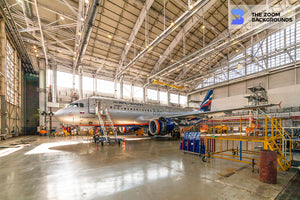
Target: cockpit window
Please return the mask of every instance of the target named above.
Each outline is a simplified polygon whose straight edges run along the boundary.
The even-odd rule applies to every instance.
[[[81,106],[79,107],[84,107],[84,104],[82,103],[78,104]]]
[[[69,107],[78,107],[78,103],[73,103],[68,106]]]

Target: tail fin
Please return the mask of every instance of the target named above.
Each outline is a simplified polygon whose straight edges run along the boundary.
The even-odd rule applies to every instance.
[[[207,112],[205,111],[210,111],[211,109],[212,98],[213,94],[213,90],[211,88],[207,93],[201,105],[200,106],[200,111]]]

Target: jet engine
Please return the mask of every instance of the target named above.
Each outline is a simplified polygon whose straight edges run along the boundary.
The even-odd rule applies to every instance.
[[[149,124],[149,135],[153,136],[156,135],[165,135],[170,133],[174,130],[175,126],[175,123],[170,119],[162,117],[158,118],[160,119],[155,119],[150,121]]]

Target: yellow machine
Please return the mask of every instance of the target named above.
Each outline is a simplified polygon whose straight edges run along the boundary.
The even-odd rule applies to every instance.
[[[54,136],[59,136],[57,135],[66,136],[70,136],[70,133],[68,132],[67,131],[63,126],[62,129],[54,134]],[[59,133],[64,133],[62,134]]]
[[[144,134],[144,130],[142,129],[138,129],[140,130],[135,131],[136,136],[140,135],[143,136]]]
[[[253,135],[257,135],[260,131],[259,128],[260,130],[260,125],[258,124],[251,123],[250,127],[248,127],[245,129],[246,131],[247,136]]]
[[[209,129],[209,133],[214,133],[219,134],[223,133],[221,134],[226,133],[228,133],[228,127],[225,125],[217,125],[219,126],[210,127]]]

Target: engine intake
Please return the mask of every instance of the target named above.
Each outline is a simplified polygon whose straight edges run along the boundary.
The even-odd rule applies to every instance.
[[[149,126],[149,135],[153,135],[151,136],[158,135],[164,135],[168,134],[172,131],[173,131],[175,127],[175,123],[170,119],[162,117],[158,118],[160,119],[155,119],[150,121]]]

